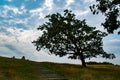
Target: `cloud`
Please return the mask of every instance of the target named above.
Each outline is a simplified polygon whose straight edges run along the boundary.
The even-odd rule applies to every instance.
[[[1,12],[0,11],[0,16],[6,19],[7,18],[12,18],[16,16],[17,15],[18,16],[19,15],[23,15],[21,14],[26,13],[26,10],[24,6],[20,6],[22,7],[20,8],[13,6],[4,5],[4,6],[0,8]]]
[[[12,0],[7,0],[8,2],[12,2]]]
[[[3,20],[4,23],[5,21],[5,23],[14,25],[21,24],[26,24],[26,23],[25,19],[19,19],[15,18],[17,19],[10,19],[8,23],[8,20]]]
[[[37,9],[30,10],[31,15],[34,16],[39,16],[39,20],[41,18],[43,18],[46,16],[43,14],[43,10],[45,9],[41,8],[37,8]]]
[[[71,7],[69,6],[75,2],[75,0],[74,0],[66,0],[66,4],[65,7],[67,8]]]
[[[9,35],[6,34],[6,32],[2,32],[2,34],[0,34],[0,43],[1,41],[0,45],[0,49],[3,49],[1,50],[0,50],[0,54],[6,56],[2,53],[5,53],[7,57],[8,56],[16,56],[20,57],[24,55],[27,57],[33,56],[34,54],[34,58],[35,60],[35,55],[38,55],[33,53],[36,53],[35,47],[33,46],[32,41],[36,39],[38,36],[39,34],[39,36],[43,33],[39,31],[38,31],[31,29],[33,30],[25,30],[21,28],[20,30],[20,28],[16,28],[10,27],[11,28],[7,28],[6,31],[9,32]]]
[[[20,43],[21,44],[22,42],[22,44],[26,43],[26,44],[30,43],[39,36],[38,35],[40,36],[42,33],[41,31],[33,30],[34,29],[30,30],[25,30],[21,28],[17,28],[9,27],[11,28],[7,28],[6,31],[1,33],[0,36],[0,40],[1,44],[8,44],[6,43],[11,44],[18,45]],[[7,31],[9,34],[6,34]]]
[[[23,53],[14,46],[9,44],[5,44],[5,47],[9,49],[9,50],[15,52],[13,53],[21,54]]]
[[[74,10],[75,14],[78,16],[83,16],[87,15],[90,11],[91,10],[87,9],[83,11],[81,10]]]
[[[40,6],[36,8],[29,10],[30,16],[27,20],[28,22],[26,23],[30,23],[27,25],[31,26],[31,25],[35,26],[35,28],[42,24],[46,21],[45,16],[49,15],[50,14],[55,11],[55,7],[56,8],[54,4],[54,1],[52,0],[44,0],[43,4]],[[32,22],[33,21],[35,22]]]
[[[39,37],[42,33],[42,31],[32,30],[34,29],[26,30],[25,30],[21,28],[17,28],[9,27],[11,28],[7,28],[7,30],[11,35],[19,40],[19,42],[26,43],[28,43],[32,41],[39,35]]]
[[[45,0],[42,6],[38,8],[30,10],[29,12],[30,12],[32,16],[39,16],[39,19],[43,18],[42,19],[47,15],[45,14],[48,14],[53,8],[54,3],[53,0]]]
[[[85,3],[90,3],[96,1],[94,0],[84,0]]]
[[[103,39],[104,46],[103,46],[106,51],[110,53],[120,54],[120,38],[118,34],[109,34],[108,36]]]
[[[51,10],[53,7],[53,0],[45,0],[44,6],[47,8],[49,9],[47,10]]]
[[[14,55],[13,51],[12,51],[7,48],[3,46],[2,47],[0,43],[0,56],[3,56],[10,57]]]
[[[25,28],[23,29],[30,27],[28,26],[26,25],[30,23],[27,23],[27,19],[29,16],[29,12],[28,14],[26,7],[25,9],[25,5],[21,5],[21,7],[20,8],[13,6],[4,5],[4,6],[0,8],[1,12],[0,13],[0,20],[1,18],[0,26],[9,27],[14,27],[12,26],[16,27]]]
[[[12,11],[16,14],[22,14],[22,13],[18,8],[6,5],[3,6],[3,8],[7,11],[5,12]]]
[[[0,36],[0,40],[1,44],[4,44],[7,43],[5,44],[9,43],[16,42],[15,37],[13,36],[6,35],[6,33],[1,33]]]

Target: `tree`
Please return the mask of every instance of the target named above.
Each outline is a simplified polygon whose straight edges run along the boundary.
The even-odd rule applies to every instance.
[[[105,17],[105,21],[106,22],[102,23],[102,26],[106,29],[107,29],[108,34],[109,33],[113,33],[115,29],[116,31],[119,27],[120,29],[120,0],[97,0],[95,1],[99,3],[95,4],[94,3],[91,7],[90,5],[90,8],[93,13],[94,14],[98,14],[99,12],[103,14],[104,16],[105,14],[106,19]],[[120,34],[120,30],[118,33]]]
[[[32,42],[36,47],[36,48],[38,51],[42,49],[42,48],[47,49],[49,50],[51,54],[59,55],[61,57],[66,56],[67,54],[68,58],[75,59],[80,59],[82,63],[82,66],[86,67],[85,59],[88,58],[97,57],[99,54],[101,57],[108,58],[113,58],[115,57],[114,54],[107,54],[103,49],[103,45],[102,38],[106,36],[106,33],[102,32],[98,30],[95,30],[95,27],[90,27],[86,24],[85,20],[83,20],[81,21],[75,18],[75,14],[68,10],[64,10],[64,14],[62,15],[58,13],[46,16],[46,19],[47,17],[49,21],[38,27],[38,30],[42,30],[43,32],[42,36],[41,36],[36,40]]]
[[[20,59],[25,60],[25,56],[21,56],[23,57]]]

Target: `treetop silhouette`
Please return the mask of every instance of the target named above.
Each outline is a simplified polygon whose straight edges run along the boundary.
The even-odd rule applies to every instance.
[[[98,30],[97,31],[95,27],[91,27],[86,24],[85,20],[79,20],[75,18],[75,14],[72,13],[72,11],[66,10],[64,10],[64,14],[62,15],[59,13],[54,14],[46,16],[47,19],[48,17],[48,22],[45,23],[39,26],[37,29],[43,31],[43,32],[42,36],[40,36],[35,40],[32,43],[36,46],[36,50],[40,51],[42,49],[48,49],[51,54],[56,54],[54,55],[62,57],[64,56],[68,56],[68,58],[73,59],[80,59],[82,63],[82,66],[86,67],[85,59],[88,58],[96,57],[100,56],[104,58],[108,58],[111,59],[115,58],[115,56],[114,54],[110,54],[106,53],[103,49],[103,45],[102,38],[106,36],[107,36],[107,34]]]
[[[106,29],[108,33],[113,33],[115,29],[116,31],[119,27],[120,29],[120,0],[96,0],[97,4],[92,4],[94,5],[90,6],[90,8],[94,15],[95,14],[102,13],[105,17],[105,22],[102,23],[102,26]],[[117,33],[120,34],[120,31]]]

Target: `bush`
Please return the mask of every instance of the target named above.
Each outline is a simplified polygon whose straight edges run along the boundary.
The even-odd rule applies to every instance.
[[[91,65],[94,64],[110,64],[114,65],[112,63],[108,62],[101,62],[89,61],[91,62],[87,62],[85,63]]]
[[[25,60],[25,56],[24,56],[20,59]]]

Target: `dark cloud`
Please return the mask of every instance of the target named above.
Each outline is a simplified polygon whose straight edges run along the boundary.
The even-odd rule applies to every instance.
[[[5,47],[17,54],[20,55],[21,54],[25,54],[23,52],[19,50],[14,46],[9,44],[5,44]]]

